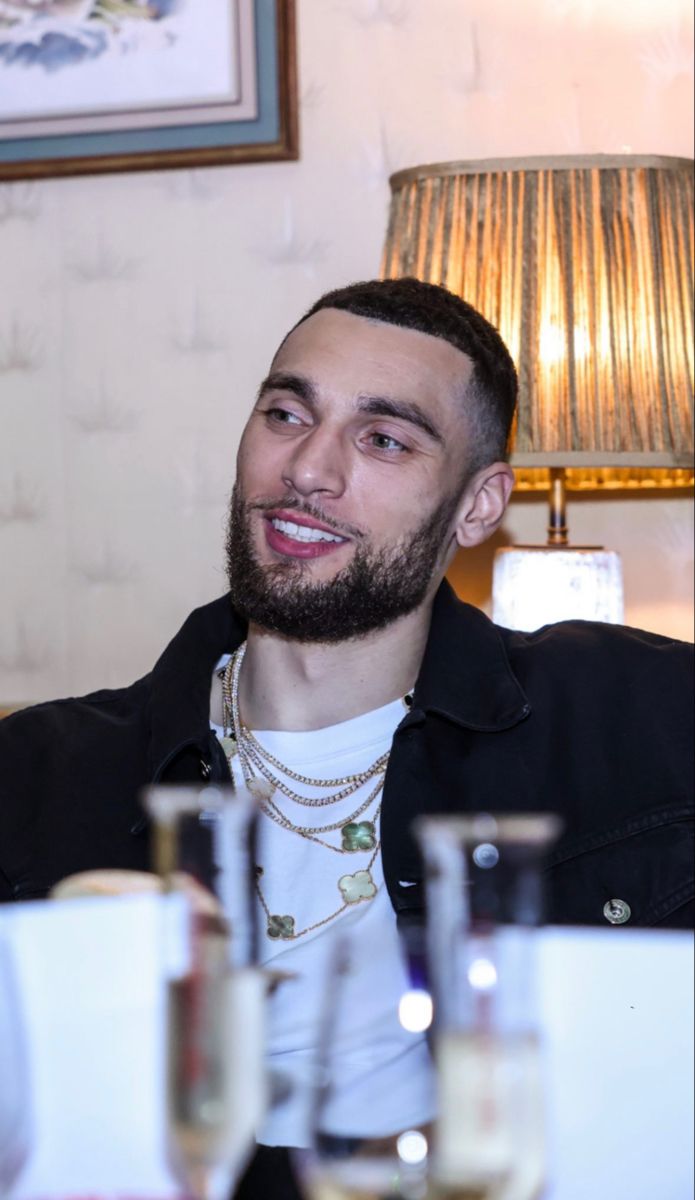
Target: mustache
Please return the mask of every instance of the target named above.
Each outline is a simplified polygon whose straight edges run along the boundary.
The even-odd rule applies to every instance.
[[[263,499],[245,505],[246,512],[257,511],[264,512],[276,510],[289,510],[306,515],[320,522],[339,535],[348,536],[356,540],[364,539],[365,533],[357,527],[345,522],[339,522],[324,512],[317,506],[298,499],[292,496],[286,496],[281,498]]]

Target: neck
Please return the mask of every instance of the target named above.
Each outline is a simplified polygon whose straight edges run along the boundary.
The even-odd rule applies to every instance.
[[[242,720],[251,728],[287,730],[312,730],[344,721],[393,701],[412,689],[421,663],[430,623],[431,606],[430,602],[385,628],[360,638],[332,645],[293,642],[250,625],[246,653],[241,673],[239,695]]]

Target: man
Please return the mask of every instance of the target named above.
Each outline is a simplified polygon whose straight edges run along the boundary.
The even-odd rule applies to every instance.
[[[496,629],[481,612],[459,603],[442,579],[454,554],[488,539],[502,520],[514,479],[505,459],[516,394],[514,366],[496,331],[469,306],[441,288],[406,279],[356,284],[322,297],[285,338],[272,363],[241,440],[228,532],[229,596],[195,611],[147,677],[127,688],[41,706],[8,719],[0,729],[5,797],[0,808],[0,884],[7,899],[42,895],[64,875],[95,867],[149,868],[149,848],[137,794],[145,783],[256,778],[265,787],[257,882],[265,955],[310,984],[322,933],[353,911],[382,930],[417,924],[423,909],[422,867],[409,828],[421,812],[557,810],[565,830],[548,863],[549,920],[560,923],[686,926],[692,919],[693,880],[687,821],[692,821],[690,649],[665,637],[576,621],[526,634]],[[382,1069],[397,1094],[399,1062],[384,1059]],[[295,1136],[291,1121],[266,1140],[287,1145]],[[374,1004],[392,986],[375,969]],[[294,1011],[307,999],[298,983]],[[256,1181],[249,1195],[271,1195]]]

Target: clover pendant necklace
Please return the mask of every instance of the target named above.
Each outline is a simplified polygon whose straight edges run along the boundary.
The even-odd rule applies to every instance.
[[[236,759],[236,764],[250,790],[257,792],[261,811],[280,827],[311,842],[341,855],[372,852],[365,868],[339,876],[337,887],[341,901],[340,906],[321,919],[298,930],[294,914],[271,912],[260,884],[263,868],[256,867],[255,888],[266,919],[266,934],[272,940],[293,941],[331,922],[351,906],[372,900],[379,890],[371,874],[381,846],[377,831],[381,805],[379,798],[383,788],[389,751],[384,752],[368,767],[356,773],[332,779],[313,779],[292,770],[270,753],[242,723],[239,710],[239,675],[245,649],[243,644],[230,658],[223,676],[224,720],[222,744],[233,774],[232,759]],[[364,786],[368,785],[368,793],[349,817],[319,826],[296,825],[292,822],[274,797],[277,791],[297,803],[312,807],[322,807],[349,798]],[[310,799],[292,790],[282,776],[306,786],[328,789],[332,794]],[[340,830],[340,845],[333,844],[320,835]],[[371,819],[361,819],[373,803],[377,803]]]
[[[261,867],[256,868],[255,888],[266,918],[266,935],[273,940],[295,940],[327,924],[336,918],[349,907],[364,901],[371,901],[378,893],[378,886],[374,881],[371,872],[380,848],[380,842],[377,841],[367,867],[354,873],[341,876],[337,884],[343,903],[326,917],[299,930],[295,928],[295,917],[290,914],[275,914],[270,911],[260,885],[260,876],[264,873]]]
[[[370,901],[377,895],[378,887],[371,873],[380,848],[376,827],[380,811],[380,803],[372,820],[349,822],[341,828],[342,842],[341,847],[333,847],[321,840],[318,844],[343,854],[373,850],[366,867],[353,873],[342,875],[336,883],[342,900],[341,905],[324,918],[297,931],[295,918],[292,914],[271,913],[260,884],[263,868],[256,866],[255,888],[266,919],[266,935],[273,940],[295,940],[331,922],[349,907],[364,901]],[[317,841],[309,836],[306,840]]]
[[[350,822],[342,827],[342,850],[346,852],[366,851],[374,848],[376,844],[376,837],[375,822],[366,820],[358,822]]]

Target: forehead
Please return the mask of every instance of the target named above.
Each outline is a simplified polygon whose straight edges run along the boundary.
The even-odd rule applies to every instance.
[[[469,357],[446,341],[422,332],[369,319],[336,309],[323,309],[309,318],[288,335],[273,360],[272,369],[305,375],[316,385],[321,396],[328,400],[331,395],[387,395],[442,407],[456,406],[460,417],[461,396],[470,379],[474,365]]]

